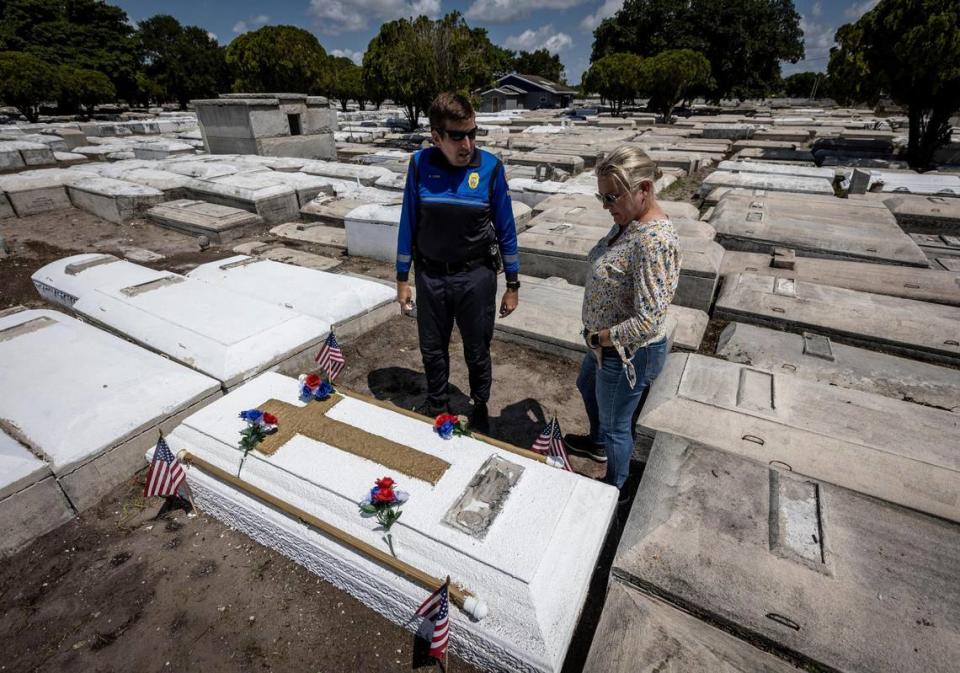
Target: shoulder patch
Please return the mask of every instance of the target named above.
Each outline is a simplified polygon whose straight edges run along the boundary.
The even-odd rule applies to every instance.
[[[470,189],[475,189],[479,186],[480,177],[478,172],[474,171],[469,174],[468,179],[468,185]]]

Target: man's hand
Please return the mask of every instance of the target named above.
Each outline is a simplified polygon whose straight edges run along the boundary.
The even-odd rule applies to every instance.
[[[507,289],[502,298],[499,315],[502,319],[510,315],[517,307],[519,299],[519,290],[515,289]]]
[[[396,300],[400,305],[402,312],[410,312],[414,308],[412,296],[413,294],[409,282],[405,281],[397,281],[396,286],[397,291]]]

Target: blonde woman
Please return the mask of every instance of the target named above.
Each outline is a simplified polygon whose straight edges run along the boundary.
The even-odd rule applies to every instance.
[[[667,351],[665,316],[678,284],[681,260],[678,236],[667,215],[657,203],[654,184],[660,173],[653,161],[641,150],[624,145],[597,163],[598,198],[612,217],[615,226],[595,245],[587,257],[590,267],[586,283],[582,312],[585,339],[590,350],[584,358],[576,385],[583,398],[590,424],[589,435],[567,435],[565,439],[572,453],[607,463],[606,482],[622,489],[627,478],[633,447],[633,416],[644,393],[663,367]]]

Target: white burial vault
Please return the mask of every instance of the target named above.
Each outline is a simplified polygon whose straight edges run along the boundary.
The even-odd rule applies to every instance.
[[[355,276],[336,274],[244,255],[237,256],[201,265],[188,273],[187,277],[276,304],[320,320],[332,326],[338,338],[359,335],[397,314],[394,288],[383,283]]]
[[[267,369],[279,368],[295,374],[308,364],[331,329],[329,323],[276,304],[166,271],[157,271],[104,254],[83,254],[60,259],[41,268],[31,278],[42,296],[141,344],[217,379],[228,389]]]
[[[429,421],[339,393],[324,401],[300,402],[297,380],[274,373],[265,373],[188,418],[170,437],[171,449],[188,453],[386,553],[390,552],[375,518],[361,517],[358,506],[378,478],[390,475],[409,497],[393,530],[398,559],[433,577],[446,578],[488,606],[487,615],[478,621],[451,604],[451,649],[464,660],[490,671],[559,671],[585,599],[591,577],[616,504],[617,491],[610,486],[547,465],[473,437],[439,438]],[[410,618],[431,590],[257,498],[195,465],[188,467],[187,478],[200,508],[301,564],[396,623],[418,627]],[[245,456],[237,447],[244,424],[237,413],[253,407],[275,413],[280,429],[259,447]]]
[[[0,317],[0,408],[0,425],[47,464],[74,507],[80,511],[96,503],[102,496],[142,467],[142,453],[157,441],[157,429],[169,430],[188,413],[221,395],[218,382],[103,331],[58,312],[46,310],[24,310]]]

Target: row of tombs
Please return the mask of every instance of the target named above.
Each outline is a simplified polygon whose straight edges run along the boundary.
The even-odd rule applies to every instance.
[[[200,266],[185,276],[146,268],[109,255],[89,254],[64,258],[37,271],[33,279],[41,295],[83,319],[50,310],[10,310],[0,317],[2,389],[19,391],[0,402],[3,471],[0,512],[5,555],[76,515],[140,468],[160,428],[172,446],[378,547],[387,548],[373,524],[356,516],[356,502],[375,479],[391,471],[411,495],[398,528],[402,560],[437,578],[446,575],[489,607],[483,620],[452,610],[452,651],[487,670],[560,671],[615,509],[617,492],[598,482],[548,466],[534,455],[477,437],[438,438],[430,423],[351,394],[336,395],[332,404],[303,403],[296,375],[312,367],[314,354],[332,328],[346,341],[394,315],[392,288],[379,282],[239,255]],[[810,294],[799,280],[786,290],[775,276],[752,275],[760,282],[721,336],[716,359],[674,349],[639,418],[639,432],[653,440],[643,477],[614,560],[605,607],[586,669],[635,671],[638,662],[677,661],[683,670],[790,670],[808,663],[848,671],[948,671],[958,647],[960,516],[957,490],[960,376],[935,362],[956,361],[957,352],[932,347],[960,321],[956,306],[809,284],[817,292],[833,290],[819,311],[792,315],[791,303]],[[399,623],[405,623],[427,590],[198,467],[190,466],[187,477],[200,508],[288,555]],[[272,453],[238,451],[239,409],[272,409],[285,432]],[[908,358],[835,342],[837,306],[855,311],[864,296],[877,303],[856,314],[846,332],[885,346],[896,341]],[[500,336],[537,341],[537,319],[545,350],[549,305],[532,298],[528,319]],[[767,307],[785,306],[779,326],[800,327],[798,334],[761,328]],[[72,395],[48,395],[51,379]],[[733,274],[730,287],[741,288],[746,274]],[[883,336],[885,323],[903,331]],[[371,443],[389,449],[370,455]],[[547,282],[542,293],[557,298]]]

